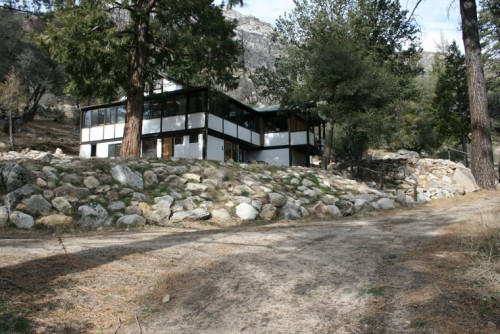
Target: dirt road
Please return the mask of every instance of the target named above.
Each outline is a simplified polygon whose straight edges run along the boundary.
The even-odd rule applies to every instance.
[[[33,232],[0,235],[0,287],[5,301],[24,311],[23,315],[31,325],[31,332],[39,333],[328,333],[459,333],[464,326],[470,326],[458,312],[452,313],[450,303],[459,303],[460,297],[453,298],[460,280],[452,270],[457,260],[446,240],[453,235],[456,224],[489,210],[500,207],[500,192],[484,192],[455,200],[436,203],[405,211],[394,211],[376,216],[327,222],[282,224],[186,232],[171,230],[153,230],[87,234],[79,236],[65,236],[60,240],[55,236],[41,235]],[[484,317],[469,332],[487,333],[500,327],[500,323]],[[444,330],[441,320],[452,317]]]

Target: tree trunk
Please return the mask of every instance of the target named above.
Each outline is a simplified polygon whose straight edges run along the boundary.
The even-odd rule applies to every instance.
[[[123,140],[120,154],[123,157],[139,157],[141,152],[142,121],[144,108],[144,93],[146,77],[147,50],[149,23],[149,13],[146,0],[140,0],[136,2],[138,12],[134,18],[135,32],[133,46],[131,50],[131,58],[126,118]]]
[[[477,17],[477,10],[475,0],[460,0],[460,7],[462,22],[462,36],[464,44],[467,71],[469,100],[470,105],[472,138],[471,147],[471,166],[472,172],[479,186],[486,189],[495,189],[495,178],[489,116],[483,64],[482,62]]]
[[[334,122],[331,120],[327,120],[325,125],[325,129],[324,148],[322,162],[322,167],[326,170],[330,162],[332,152],[333,136]]]
[[[41,85],[37,85],[30,97],[29,100],[28,104],[26,106],[25,111],[23,115],[23,122],[29,122],[33,120],[36,114],[40,100],[45,92],[45,88],[41,88],[43,87]]]
[[[462,149],[462,150],[464,153],[464,165],[467,167],[469,167],[468,157],[467,148],[467,138],[465,133],[461,133],[460,138]]]
[[[13,132],[13,128],[12,115],[13,111],[11,110],[9,114],[9,133],[10,149],[13,150],[15,149],[14,137]]]

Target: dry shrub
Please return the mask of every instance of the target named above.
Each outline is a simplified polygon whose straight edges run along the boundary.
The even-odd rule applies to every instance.
[[[477,256],[477,259],[472,267],[467,272],[466,276],[475,283],[485,288],[494,294],[500,297],[500,208],[489,211],[486,211],[477,216],[470,222],[469,227],[466,232],[464,238],[465,245]]]

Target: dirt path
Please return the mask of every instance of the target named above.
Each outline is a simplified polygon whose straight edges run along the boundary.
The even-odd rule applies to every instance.
[[[407,211],[395,211],[374,217],[349,219],[331,222],[280,224],[220,230],[193,231],[188,233],[172,230],[155,230],[64,236],[59,243],[57,237],[28,233],[0,236],[0,288],[4,298],[12,305],[25,310],[25,316],[37,333],[181,333],[460,333],[462,328],[458,319],[443,327],[442,320],[455,315],[460,320],[460,312],[453,313],[451,302],[457,282],[452,271],[456,263],[448,242],[458,223],[482,212],[500,207],[500,192],[483,192],[455,200],[436,203]],[[485,319],[468,332],[488,332],[500,325]]]

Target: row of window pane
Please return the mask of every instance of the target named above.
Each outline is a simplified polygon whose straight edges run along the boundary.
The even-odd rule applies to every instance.
[[[103,125],[106,124],[122,123],[125,122],[126,111],[125,106],[120,106],[116,107],[102,108],[98,109],[85,111],[83,117],[83,122],[82,126],[85,128]]]

